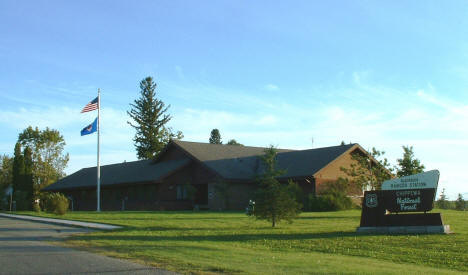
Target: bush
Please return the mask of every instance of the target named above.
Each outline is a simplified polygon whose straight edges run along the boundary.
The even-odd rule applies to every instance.
[[[59,215],[64,215],[67,211],[69,206],[69,202],[68,200],[63,194],[59,193],[48,193],[43,195],[41,201],[42,207],[46,212],[53,213]]]
[[[325,194],[320,196],[316,196],[312,194],[309,197],[309,211],[316,211],[320,212],[325,211],[332,211],[347,210],[352,208],[353,204],[351,199],[345,195],[341,194]]]
[[[347,195],[347,189],[349,185],[348,180],[340,178],[336,181],[327,183],[323,185],[323,190],[319,196],[309,195],[308,202],[308,211],[330,211],[347,210],[352,208],[353,204],[352,200]]]

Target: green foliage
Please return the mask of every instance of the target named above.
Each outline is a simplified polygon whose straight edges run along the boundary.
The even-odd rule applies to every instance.
[[[353,205],[352,201],[347,195],[347,191],[349,184],[347,179],[340,178],[336,181],[324,183],[323,190],[319,196],[309,195],[309,211],[332,211],[347,210],[352,209]]]
[[[31,206],[32,206],[30,199],[30,194],[29,194],[26,192],[21,190],[17,190],[14,192],[13,199],[15,202],[16,200],[16,210],[20,211],[31,210]]]
[[[40,204],[36,203],[33,203],[33,211],[37,213],[41,212]]]
[[[217,129],[213,129],[210,134],[209,143],[212,144],[222,144],[221,136],[219,130]]]
[[[59,179],[65,176],[64,170],[68,164],[69,158],[68,153],[64,154],[63,151],[66,144],[62,135],[56,130],[47,128],[43,130],[29,126],[23,132],[19,134],[18,142],[26,148],[30,147],[32,155],[32,174],[34,185],[34,192],[37,193],[43,188],[55,182]]]
[[[4,193],[8,187],[12,185],[13,165],[13,159],[6,155],[2,155],[1,157],[0,155],[0,194],[4,194]],[[3,198],[0,198],[0,202],[1,200]]]
[[[235,145],[242,146],[244,145],[239,143],[234,139],[232,139],[228,141],[227,144],[228,145]]]
[[[413,147],[414,146],[403,146],[403,151],[404,151],[402,159],[397,159],[398,167],[396,167],[397,177],[407,176],[420,173],[424,171],[425,167],[425,166],[421,164],[419,160],[414,158]]]
[[[46,193],[41,195],[40,203],[44,211],[58,215],[64,215],[67,211],[69,207],[69,201],[63,194],[59,193]]]
[[[291,180],[288,180],[288,190],[291,195],[296,201],[298,203],[301,205],[303,205],[304,204],[306,199],[302,188],[295,182]]]
[[[277,223],[283,220],[290,222],[299,214],[302,207],[302,205],[296,201],[295,196],[291,193],[291,188],[287,185],[282,184],[278,182],[277,177],[285,173],[284,171],[276,169],[276,149],[272,146],[269,148],[265,149],[265,154],[261,158],[265,169],[263,174],[257,179],[258,185],[258,189],[255,195],[255,209],[254,214],[257,219],[264,219],[272,222],[272,227],[275,227]]]
[[[13,163],[12,172],[12,180],[14,192],[15,192],[19,189],[22,184],[23,177],[24,173],[24,159],[23,155],[21,151],[21,145],[18,141],[15,145]]]
[[[379,151],[374,148],[373,147],[370,156],[361,152],[356,152],[352,153],[352,159],[355,161],[348,167],[339,167],[348,177],[347,179],[352,182],[353,182],[363,190],[369,187],[373,190],[380,189],[382,183],[386,180],[391,179],[392,175],[392,169],[390,166],[390,164],[386,158],[379,160],[379,158],[382,158],[385,153],[384,151]]]
[[[461,193],[459,193],[456,201],[455,202],[455,208],[456,210],[460,210],[462,211],[466,209],[466,203]]]
[[[134,104],[129,104],[132,108],[127,113],[134,122],[127,121],[129,125],[136,129],[136,133],[134,139],[134,144],[136,148],[138,159],[150,159],[156,157],[171,139],[183,139],[183,134],[179,131],[174,134],[171,128],[164,126],[170,121],[171,117],[167,112],[170,105],[166,107],[163,101],[159,100],[156,95],[156,83],[154,82],[152,77],[147,77],[140,82],[140,98],[134,100]]]
[[[441,209],[450,209],[450,203],[447,199],[447,197],[445,193],[445,187],[440,194],[440,196],[436,203],[437,207]]]

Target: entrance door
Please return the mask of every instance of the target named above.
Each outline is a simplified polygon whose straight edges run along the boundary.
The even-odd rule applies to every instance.
[[[196,185],[192,185],[197,189],[195,196],[195,204],[202,205],[207,205],[208,203],[208,184],[194,184]]]

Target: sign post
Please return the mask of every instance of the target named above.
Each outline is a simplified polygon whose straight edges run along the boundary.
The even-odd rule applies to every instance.
[[[360,227],[357,228],[357,232],[370,233],[450,233],[449,225],[443,225],[441,213],[426,213],[432,210],[435,198],[440,173],[436,170],[430,171],[385,181],[382,185],[381,190],[373,191],[365,191],[363,200]],[[410,212],[425,212],[423,213],[416,213],[406,214]]]

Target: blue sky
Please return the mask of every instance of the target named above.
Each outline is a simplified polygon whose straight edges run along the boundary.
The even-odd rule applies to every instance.
[[[0,111],[0,154],[12,154],[18,133],[28,126],[51,127],[59,130],[67,141],[66,151],[70,153],[70,162],[66,172],[71,173],[81,168],[95,165],[96,151],[96,135],[80,136],[79,131],[94,120],[95,113],[79,114],[81,108],[96,95],[98,87],[102,92],[102,162],[106,164],[137,159],[132,140],[135,131],[127,125],[129,105],[139,94],[139,80],[152,75],[158,84],[157,94],[166,104],[170,104],[171,127],[184,133],[184,140],[207,142],[212,128],[219,128],[224,141],[233,138],[246,145],[259,146],[275,145],[279,147],[300,149],[336,145],[342,141],[360,143],[365,149],[375,147],[386,152],[387,157],[394,165],[402,153],[401,145],[412,145],[417,158],[429,169],[439,169],[441,173],[440,187],[445,188],[452,199],[458,193],[468,193],[468,178],[465,157],[468,153],[468,16],[468,6],[465,1],[385,1],[289,1],[282,3],[263,1],[0,1],[0,97],[2,104]]]

